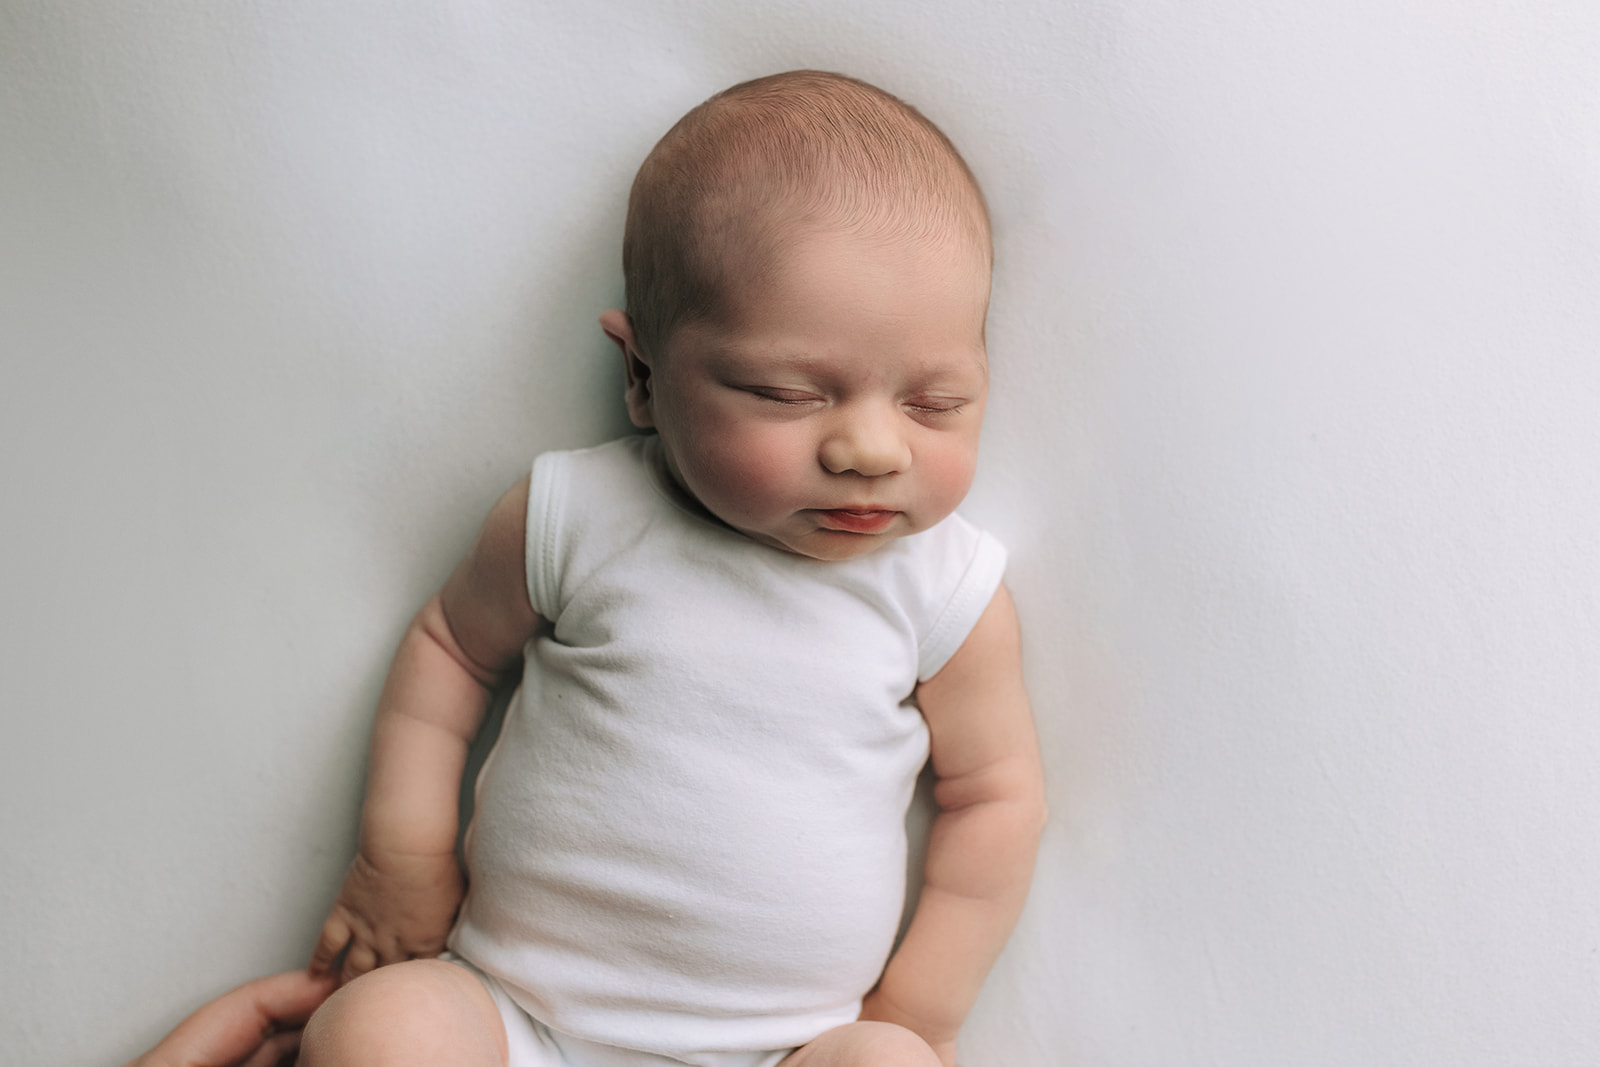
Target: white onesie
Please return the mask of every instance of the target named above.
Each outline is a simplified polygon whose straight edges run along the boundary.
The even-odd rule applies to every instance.
[[[856,559],[826,563],[765,547],[679,502],[669,488],[657,438],[647,435],[539,458],[533,467],[527,522],[527,579],[532,606],[548,623],[527,647],[524,679],[477,785],[477,811],[466,840],[470,890],[450,942],[451,950],[495,978],[517,1005],[551,1029],[590,1042],[710,1064],[726,1052],[789,1049],[855,1017],[891,951],[903,903],[906,856],[904,819],[916,777],[927,756],[927,733],[911,694],[958,649],[998,588],[1006,555],[997,541],[957,517]]]

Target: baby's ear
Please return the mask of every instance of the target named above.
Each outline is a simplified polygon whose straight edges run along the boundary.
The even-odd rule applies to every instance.
[[[622,310],[610,309],[602,313],[599,320],[603,332],[618,346],[624,362],[625,384],[625,402],[630,419],[637,428],[646,429],[654,426],[651,398],[651,369],[648,359],[639,351],[631,321]]]

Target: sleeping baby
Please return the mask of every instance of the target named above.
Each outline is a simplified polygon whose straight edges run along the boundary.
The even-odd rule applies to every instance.
[[[470,553],[408,627],[379,700],[358,852],[322,931],[311,967],[344,980],[305,1030],[303,1064],[477,1064],[519,1067],[953,1067],[957,1033],[1023,905],[1044,815],[1042,780],[1001,545],[954,513],[973,479],[988,382],[985,329],[993,252],[984,198],[959,153],[929,120],[886,92],[844,76],[802,70],[737,85],[691,110],[641,165],[628,205],[625,245],[626,306],[599,319],[624,361],[626,409],[640,434],[588,449],[543,454],[491,510]],[[522,678],[478,783],[463,875],[456,857],[458,782],[493,686],[514,669]],[[918,773],[931,757],[937,802],[916,910],[898,945],[906,877],[906,814]]]

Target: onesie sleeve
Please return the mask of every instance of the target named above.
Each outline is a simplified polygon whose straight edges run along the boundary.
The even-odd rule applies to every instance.
[[[1004,547],[991,535],[970,525],[956,515],[943,522],[945,541],[936,552],[942,563],[940,589],[950,589],[948,575],[954,575],[954,587],[937,612],[919,644],[918,682],[928,681],[941,669],[961,646],[991,601],[1001,582],[1007,557]]]
[[[561,610],[559,562],[562,555],[559,537],[567,471],[567,453],[548,452],[535,459],[530,477],[525,533],[525,577],[531,605],[540,617],[554,622]]]

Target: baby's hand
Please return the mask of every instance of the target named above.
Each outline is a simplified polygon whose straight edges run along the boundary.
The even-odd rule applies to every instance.
[[[310,964],[311,974],[329,973],[342,950],[345,958],[338,977],[341,984],[380,966],[412,959],[436,957],[442,950],[464,890],[460,867],[453,853],[440,855],[369,854],[364,850],[354,859],[331,911],[323,927]]]

